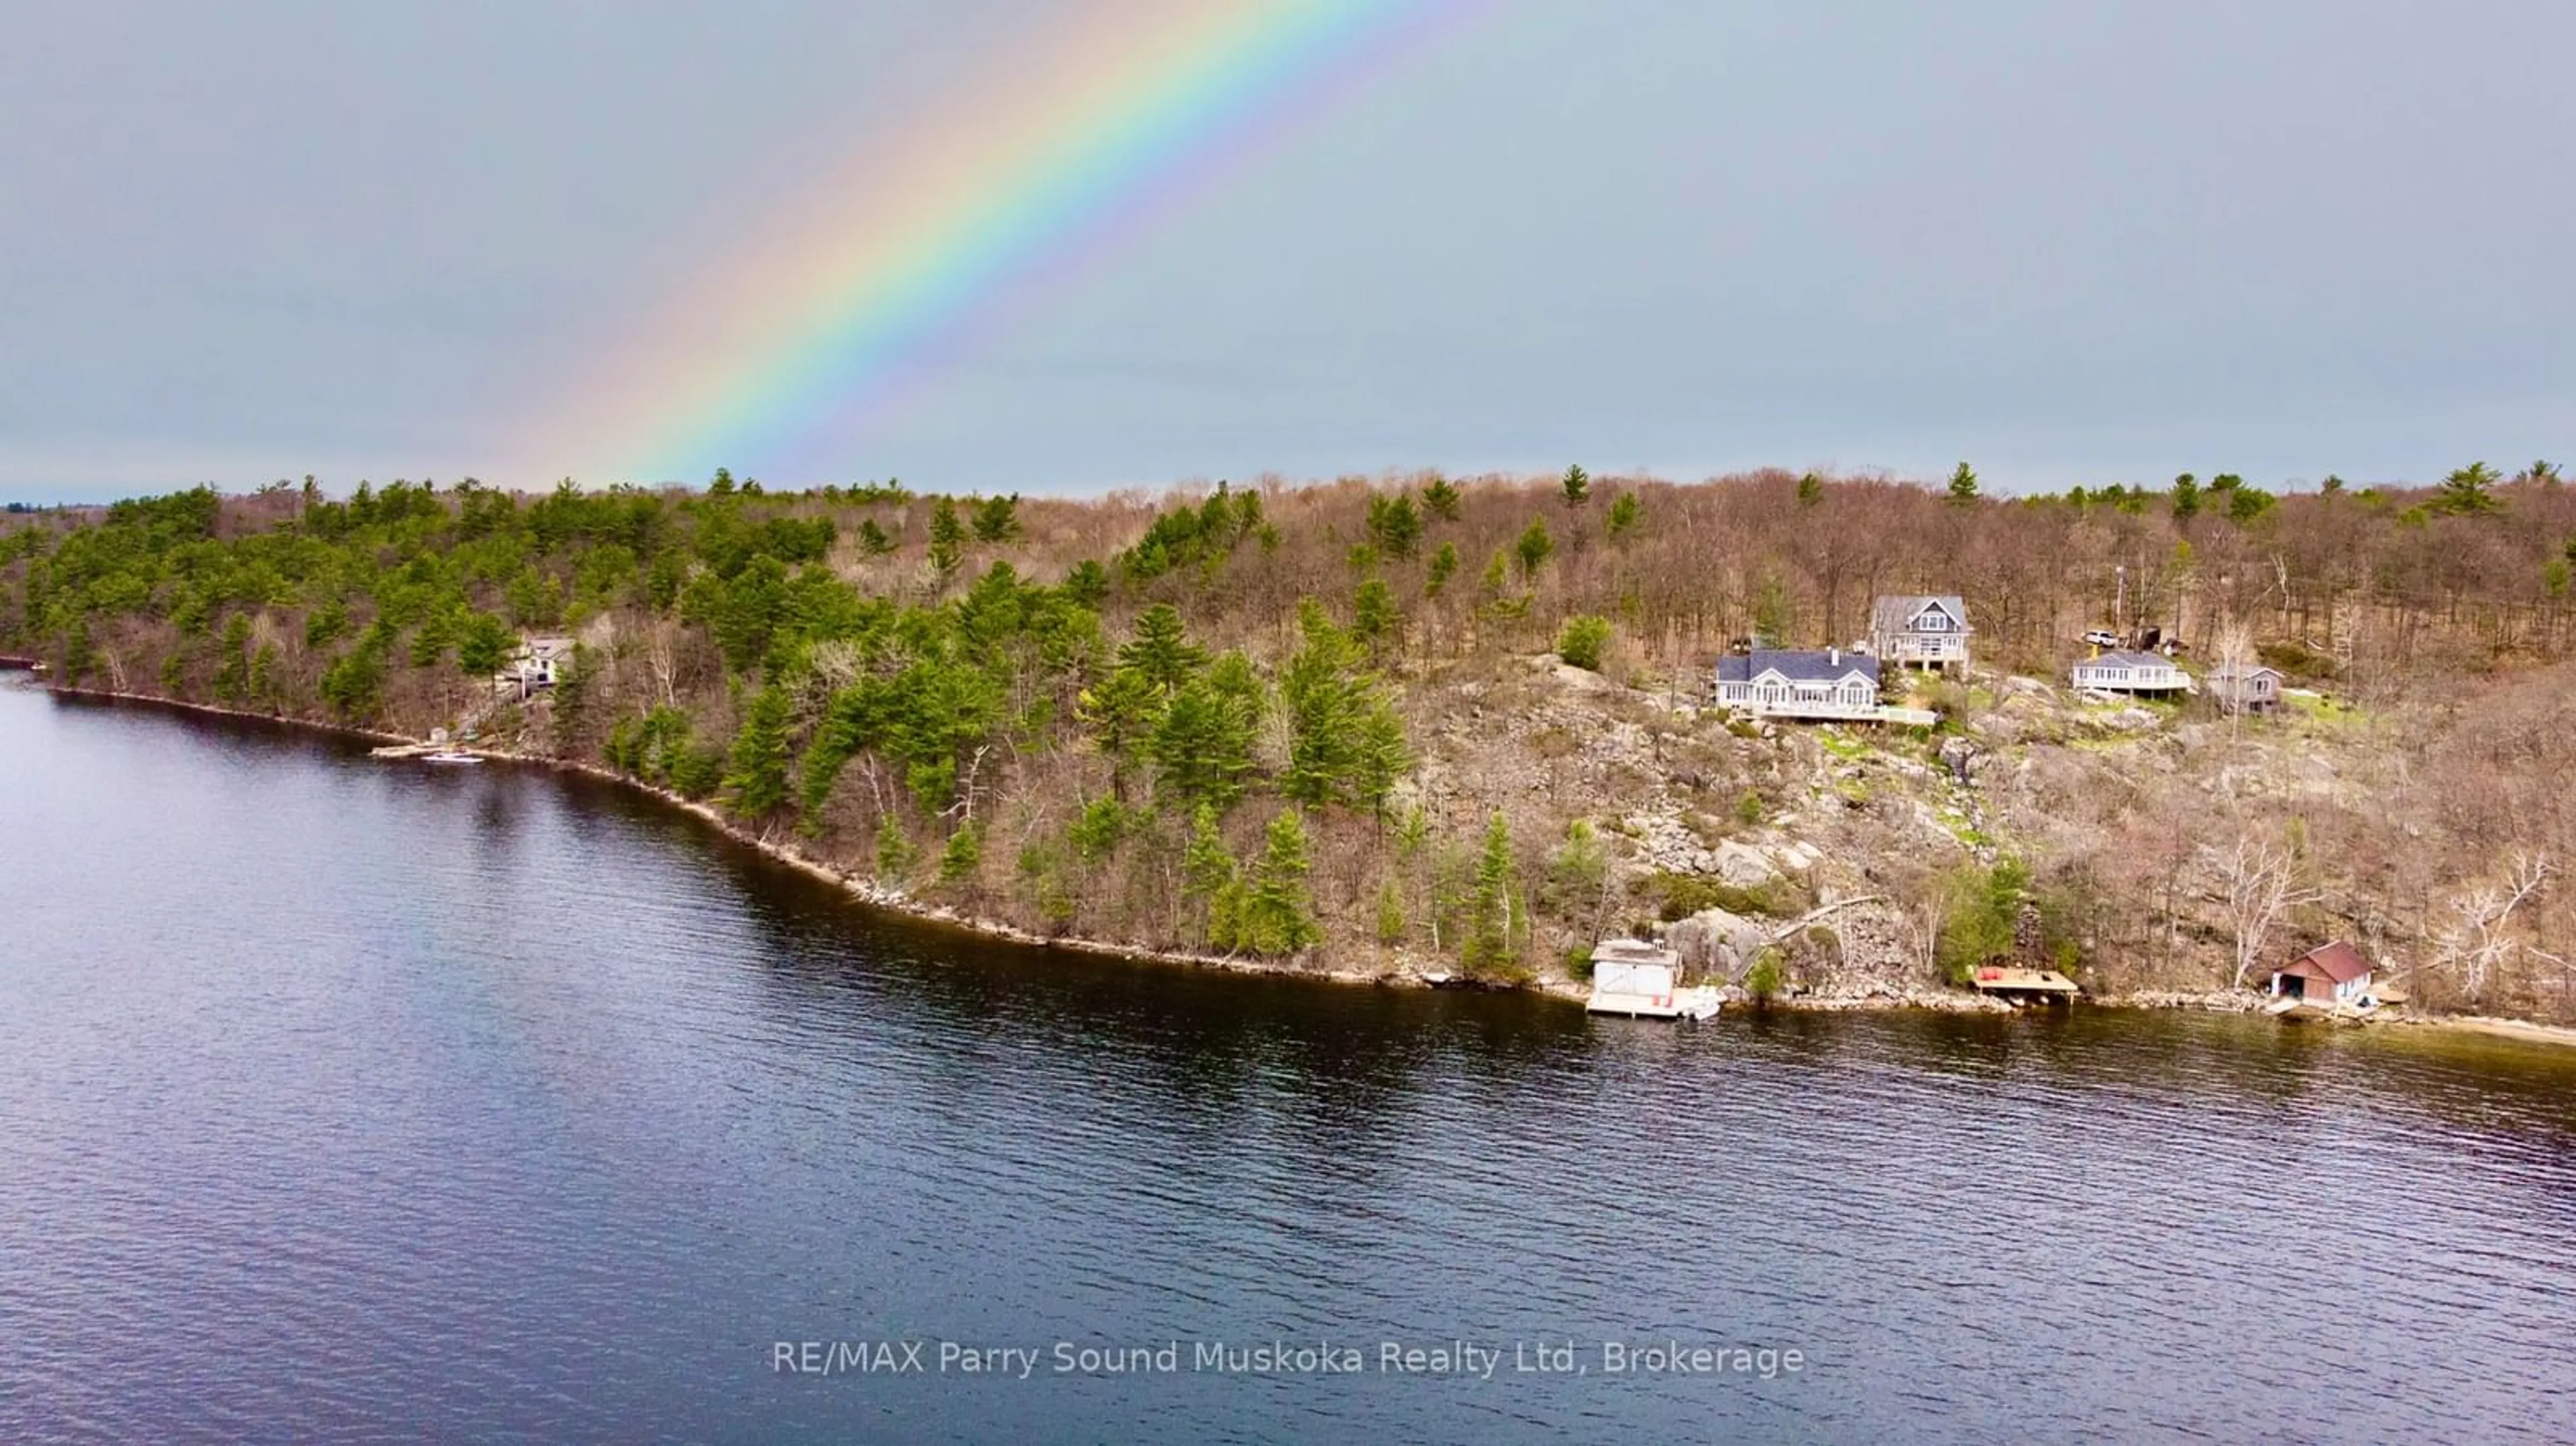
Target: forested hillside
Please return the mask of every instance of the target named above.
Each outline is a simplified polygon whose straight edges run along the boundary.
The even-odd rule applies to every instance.
[[[506,491],[397,483],[337,499],[282,483],[243,498],[200,491],[0,520],[0,650],[44,658],[55,682],[408,733],[444,726],[666,786],[851,875],[1018,927],[1155,947],[1513,978],[1574,968],[1599,934],[1694,918],[1715,928],[1708,967],[1764,990],[1917,988],[1979,959],[2042,954],[2109,988],[2210,987],[2259,973],[2294,943],[2353,936],[2437,1003],[2557,1014],[2576,1006],[2566,952],[2576,899],[2555,877],[2569,855],[2568,598],[2576,504],[2545,463],[2510,478],[2469,466],[2435,486],[2268,494],[2228,476],[2002,500],[1964,467],[1944,486],[1766,473],[1692,485],[1610,478],[1350,480],[1082,499],[917,496],[895,483],[774,494],[720,474],[706,490]],[[1733,724],[1702,707],[1714,657],[1741,637],[1845,647],[1864,635],[1874,594],[1962,592],[1976,627],[1976,672],[1919,690],[1939,728],[1856,732]],[[2083,631],[2151,625],[2186,644],[2186,664],[2260,656],[2305,690],[2281,718],[2220,719],[2205,703],[2104,709],[2063,692]],[[580,640],[565,681],[523,706],[490,682],[524,634]]]

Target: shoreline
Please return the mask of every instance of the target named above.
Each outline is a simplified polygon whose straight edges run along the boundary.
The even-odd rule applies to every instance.
[[[942,905],[927,904],[808,855],[793,844],[754,833],[711,805],[587,761],[451,742],[449,746],[490,759],[571,773],[638,793],[693,816],[725,838],[892,915],[998,942],[1094,957],[1351,985],[1433,990],[1460,986],[1401,969],[1382,972],[1302,966],[1291,962],[1160,949],[1072,935],[1048,936]],[[40,690],[55,696],[164,708],[389,744],[428,746],[428,740],[382,729],[292,717],[134,692],[41,684]],[[2025,1011],[1969,993],[1930,994],[1918,990],[1897,994],[1780,997],[1763,1006],[1730,1000],[1728,1010],[1819,1014],[1911,1010],[1932,1013],[2017,1013]],[[2505,1017],[2474,1015],[2402,1015],[2375,1023],[2487,1036],[2531,1044],[2576,1047],[2576,1028]],[[2148,1012],[2257,1013],[2261,996],[2248,991],[2141,991],[2082,998],[2090,1007]],[[1483,992],[1531,994],[1582,1006],[1590,997],[1589,987],[1569,979],[1536,979],[1520,985],[1465,986]]]

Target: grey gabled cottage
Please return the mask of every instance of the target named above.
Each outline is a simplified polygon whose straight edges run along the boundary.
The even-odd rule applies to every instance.
[[[1968,662],[1968,639],[1973,629],[1969,625],[1963,599],[1957,595],[1905,595],[1877,597],[1873,610],[1870,636],[1871,650],[1888,665],[1964,670]]]

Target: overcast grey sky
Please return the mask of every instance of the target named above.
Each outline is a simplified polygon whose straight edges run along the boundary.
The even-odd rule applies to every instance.
[[[2576,50],[2576,5],[2373,0],[1901,3],[1501,0],[1355,97],[1300,126],[953,362],[911,406],[829,458],[729,458],[778,485],[899,475],[921,487],[1070,491],[1252,473],[1635,466],[1678,477],[1770,464],[1938,474],[1965,457],[2003,490],[2237,470],[2255,481],[2427,479],[2474,457],[2505,467],[2576,451],[2576,203],[2566,62]],[[613,482],[610,456],[530,455],[530,425],[838,151],[881,143],[1035,15],[1035,0],[586,0],[9,1],[0,61],[0,496],[41,500],[293,476]]]

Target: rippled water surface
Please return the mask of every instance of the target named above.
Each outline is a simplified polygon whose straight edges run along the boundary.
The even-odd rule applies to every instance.
[[[2496,1042],[2163,1016],[1730,1018],[1696,1030],[1601,1022],[1537,1001],[1323,987],[1000,950],[876,917],[644,800],[533,770],[384,765],[339,742],[0,688],[0,1441],[1516,1440],[2576,1440],[2576,1056]],[[1603,1340],[1797,1350],[1802,1370],[1604,1375]],[[779,1342],[925,1341],[926,1374],[816,1376],[779,1370]],[[1360,1374],[1193,1370],[1193,1343],[1362,1346]],[[1379,1342],[1499,1347],[1491,1379],[1382,1372]],[[1174,1374],[1055,1374],[1053,1345],[1181,1346]],[[940,1341],[1045,1351],[1030,1380],[937,1372]],[[1514,1371],[1513,1345],[1571,1341],[1586,1375]]]

